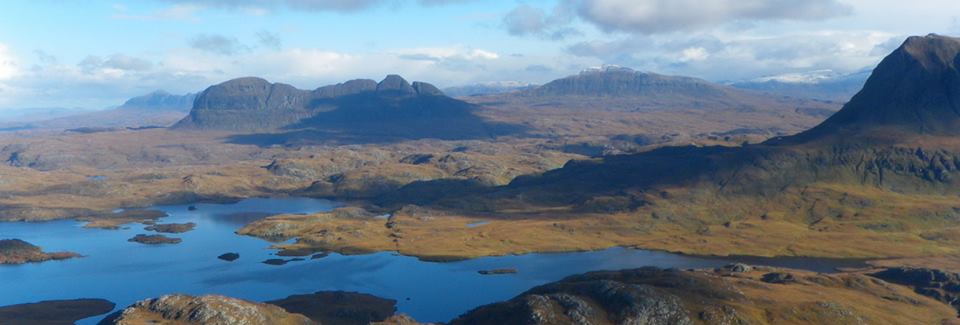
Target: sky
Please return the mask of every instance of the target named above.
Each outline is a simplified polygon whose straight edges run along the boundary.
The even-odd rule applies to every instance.
[[[910,35],[941,34],[960,36],[960,1],[952,0],[380,0],[100,0],[74,1],[44,0],[11,0],[0,3],[0,109],[55,107],[105,108],[121,104],[125,99],[158,90],[176,93],[199,92],[211,85],[237,77],[257,76],[307,89],[358,78],[382,79],[386,74],[400,74],[409,80],[427,81],[441,87],[508,81],[542,83],[590,68],[608,64],[630,67],[641,71],[698,77],[717,82],[750,80],[778,75],[801,75],[811,72],[852,73],[871,68]]]

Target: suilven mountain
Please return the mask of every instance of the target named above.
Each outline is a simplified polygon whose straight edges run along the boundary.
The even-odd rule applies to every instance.
[[[235,79],[210,87],[199,94],[189,115],[173,127],[179,129],[224,130],[243,132],[288,132],[279,135],[275,133],[260,140],[271,141],[283,138],[328,138],[347,139],[368,138],[385,139],[408,138],[432,138],[449,139],[484,138],[517,131],[514,127],[487,121],[474,114],[477,106],[446,96],[433,85],[422,82],[410,83],[398,75],[390,75],[379,82],[367,79],[352,80],[339,84],[321,87],[311,91],[298,89],[286,84],[269,82],[263,79],[251,77]],[[249,136],[240,141],[257,141]]]

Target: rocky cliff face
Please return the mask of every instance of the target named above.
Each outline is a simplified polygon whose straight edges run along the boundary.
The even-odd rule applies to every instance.
[[[913,288],[919,294],[930,297],[937,300],[950,305],[960,311],[960,274],[935,269],[902,267],[890,268],[870,275],[884,280],[888,282],[909,286]]]
[[[242,130],[271,129],[281,127],[295,122],[310,115],[306,109],[309,92],[297,89],[292,86],[278,83],[274,84],[260,78],[249,77],[231,80],[211,87],[199,94],[188,117],[176,124],[174,128]]]

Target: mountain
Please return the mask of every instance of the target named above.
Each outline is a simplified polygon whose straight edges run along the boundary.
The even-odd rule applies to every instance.
[[[508,93],[531,89],[538,86],[534,84],[514,81],[507,81],[503,82],[495,82],[483,83],[453,87],[444,88],[443,92],[449,96],[454,97],[460,97],[475,96],[495,94]]]
[[[863,87],[872,70],[864,70],[848,74],[839,74],[830,70],[819,70],[806,73],[796,73],[760,78],[748,81],[734,82],[729,85],[738,88],[759,91],[777,95],[828,101],[846,101]]]
[[[260,136],[238,137],[239,142],[289,142],[293,136],[299,140],[332,138],[357,140],[361,138],[367,139],[430,138],[457,139],[493,136],[516,131],[514,127],[487,121],[473,114],[479,107],[447,96],[433,85],[423,82],[410,83],[398,75],[389,75],[380,82],[364,79],[352,80],[339,84],[321,87],[311,91],[298,89],[286,84],[269,82],[263,79],[251,77],[235,79],[210,87],[198,95],[190,114],[175,125],[175,129],[222,130],[242,132],[265,132]]]
[[[911,134],[954,136],[960,135],[960,52],[960,39],[932,34],[924,37],[915,36],[907,39],[904,44],[883,60],[866,82],[864,88],[845,105],[842,110],[817,127],[798,136],[803,140],[842,132],[847,133],[865,134],[897,132]]]
[[[190,93],[183,95],[174,95],[162,90],[158,90],[151,93],[129,99],[125,103],[118,107],[120,109],[155,110],[168,110],[172,111],[189,112],[197,95]]]
[[[735,88],[692,77],[663,75],[654,73],[636,71],[630,68],[615,66],[587,69],[578,74],[555,80],[541,86],[526,90],[492,97],[509,102],[519,102],[538,107],[561,107],[583,109],[588,106],[605,110],[638,111],[676,111],[680,110],[727,111],[734,113],[758,113],[778,115],[782,119],[784,114],[811,115],[821,117],[829,116],[835,110],[832,104],[808,100],[776,96],[754,91]]]
[[[761,141],[774,136],[790,135],[816,125],[840,108],[838,103],[795,98],[736,88],[690,77],[664,75],[637,71],[625,67],[605,66],[555,80],[541,86],[517,92],[466,97],[460,99],[485,107],[484,116],[517,124],[532,125],[534,134],[554,138],[560,137],[585,142],[590,147],[615,147],[616,138],[641,136],[645,138],[660,139],[653,142],[681,143],[725,141],[729,144]]]
[[[557,96],[619,97],[654,96],[665,96],[674,95],[695,96],[699,95],[714,96],[719,96],[730,90],[723,86],[711,83],[704,80],[689,77],[658,75],[660,74],[639,72],[629,68],[614,66],[604,66],[606,67],[586,70],[577,75],[552,81],[542,86],[522,92],[522,96],[542,97]]]

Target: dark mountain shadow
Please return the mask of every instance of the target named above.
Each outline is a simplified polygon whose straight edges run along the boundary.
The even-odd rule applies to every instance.
[[[519,125],[489,121],[475,114],[479,106],[441,95],[414,95],[397,91],[377,91],[330,98],[316,98],[309,103],[314,115],[295,124],[282,128],[280,132],[238,135],[228,138],[229,143],[264,146],[279,145],[302,145],[320,143],[362,144],[375,143],[390,143],[406,140],[429,139],[454,140],[489,139],[501,136],[525,134],[529,128]]]

